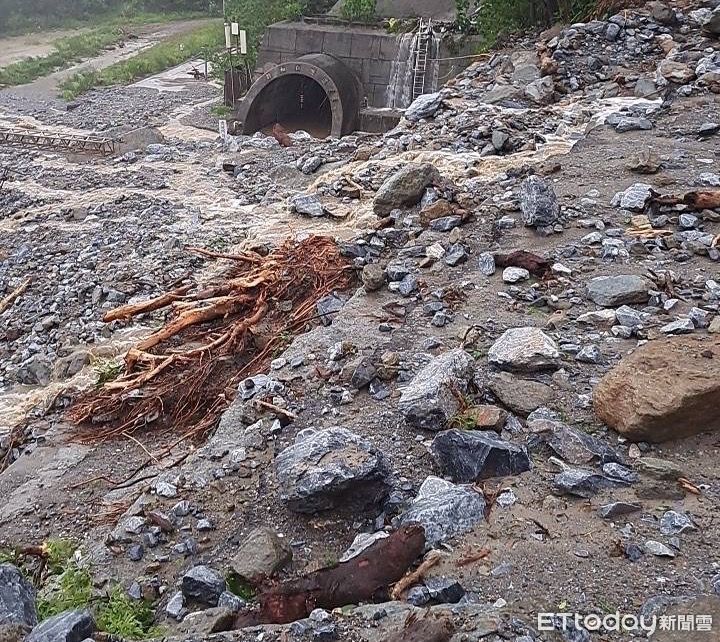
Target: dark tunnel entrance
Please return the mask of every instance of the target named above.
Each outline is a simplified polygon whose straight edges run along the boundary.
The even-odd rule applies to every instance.
[[[249,134],[260,131],[270,135],[275,122],[290,132],[305,130],[317,138],[325,138],[332,133],[332,110],[329,97],[321,85],[313,79],[302,75],[291,74],[277,78],[265,87],[253,102],[245,121],[245,132]]]
[[[260,131],[269,132],[275,123],[279,123],[289,131],[305,130],[317,137],[339,137],[354,131],[357,125],[360,108],[361,83],[355,74],[339,60],[326,54],[307,54],[293,61],[276,66],[265,73],[254,83],[238,107],[236,115],[242,134],[250,135]]]

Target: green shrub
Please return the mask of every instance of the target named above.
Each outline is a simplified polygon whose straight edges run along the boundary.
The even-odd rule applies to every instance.
[[[465,33],[477,33],[483,37],[485,47],[490,48],[508,34],[532,27],[541,27],[546,26],[556,20],[567,22],[577,21],[588,17],[597,4],[597,0],[483,0],[476,11],[471,10],[474,3],[469,0],[456,0],[458,29]]]
[[[370,22],[375,18],[376,8],[376,0],[345,0],[345,1],[342,7],[342,13],[343,17],[349,20],[356,21]]]

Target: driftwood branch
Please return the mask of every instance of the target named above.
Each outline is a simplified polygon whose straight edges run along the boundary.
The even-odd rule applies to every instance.
[[[14,290],[6,297],[0,302],[0,315],[13,304],[15,300],[27,290],[31,282],[31,279],[26,279],[21,285]]]
[[[149,312],[161,309],[169,305],[173,302],[181,298],[192,289],[193,285],[188,285],[174,290],[161,296],[149,300],[134,304],[129,304],[110,311],[104,315],[103,321],[108,322],[131,318],[140,314]]]
[[[437,551],[432,551],[416,570],[407,574],[398,581],[393,588],[391,596],[393,600],[399,600],[403,598],[405,591],[421,581],[429,570],[440,562],[442,555]]]

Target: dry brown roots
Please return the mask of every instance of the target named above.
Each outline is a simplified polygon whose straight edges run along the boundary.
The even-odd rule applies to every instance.
[[[284,346],[290,336],[306,329],[316,317],[316,301],[332,291],[347,289],[354,278],[350,265],[340,254],[334,241],[326,237],[312,236],[298,243],[289,241],[265,257],[252,253],[221,255],[202,250],[192,249],[208,257],[232,259],[233,265],[222,278],[205,285],[186,285],[152,300],[119,308],[108,313],[103,320],[128,319],[154,310],[169,309],[168,320],[161,328],[129,350],[125,358],[125,372],[120,378],[82,396],[68,411],[68,418],[77,425],[76,438],[87,443],[128,435],[147,426],[169,427],[186,437],[201,438],[214,427],[220,415],[232,400],[239,381],[264,370],[275,353]]]

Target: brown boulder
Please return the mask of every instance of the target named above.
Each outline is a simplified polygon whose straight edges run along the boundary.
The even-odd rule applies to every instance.
[[[605,376],[595,388],[593,399],[595,412],[601,420],[629,439],[637,441],[660,442],[720,429],[720,341],[706,337],[688,336],[652,341],[640,347]]]

